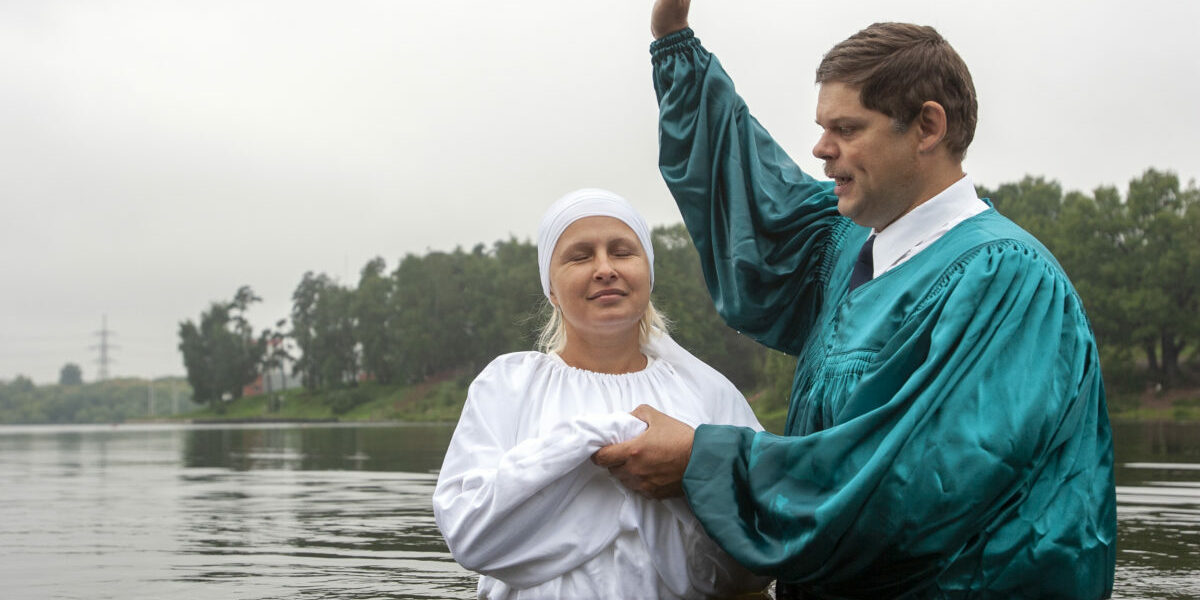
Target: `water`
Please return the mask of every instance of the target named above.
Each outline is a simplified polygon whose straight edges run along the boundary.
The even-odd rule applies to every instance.
[[[445,425],[120,426],[0,427],[0,597],[16,599],[188,598],[193,599],[354,598],[472,598],[475,578],[452,562],[433,522],[428,500],[452,426]],[[1200,598],[1200,424],[1117,425],[1119,547],[1116,598]]]
[[[429,499],[451,426],[121,426],[113,427],[0,427],[0,577],[2,598],[239,599],[298,598],[463,598],[472,596],[475,578],[452,561],[433,522]]]
[[[1143,423],[1114,425],[1118,511],[1118,534],[1117,579],[1113,598],[1200,599],[1200,424]]]

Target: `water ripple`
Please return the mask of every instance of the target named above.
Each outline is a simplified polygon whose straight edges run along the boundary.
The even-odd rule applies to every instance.
[[[181,598],[201,600],[473,598],[476,578],[453,562],[434,523],[430,503],[437,468],[451,431],[449,427],[322,426],[318,427],[105,427],[0,428],[0,481],[4,482],[0,512],[0,572],[4,597],[106,600]],[[1197,428],[1186,434],[1122,451],[1137,459],[1118,464],[1118,542],[1116,598],[1200,598],[1200,464],[1181,462],[1196,454],[1195,450],[1159,456],[1154,448],[1196,447]]]

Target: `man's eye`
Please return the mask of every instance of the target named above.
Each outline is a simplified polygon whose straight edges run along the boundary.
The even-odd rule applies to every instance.
[[[841,136],[849,136],[854,133],[855,129],[851,127],[839,127],[838,130]]]

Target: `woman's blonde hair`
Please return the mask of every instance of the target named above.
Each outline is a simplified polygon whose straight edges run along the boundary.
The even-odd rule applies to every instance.
[[[567,340],[567,334],[561,309],[547,301],[545,304],[550,314],[543,326],[538,337],[537,346],[540,351],[548,354],[561,352],[565,347]],[[653,336],[668,332],[669,320],[654,307],[653,302],[649,300],[647,308],[639,322],[639,344],[643,346],[647,345]]]

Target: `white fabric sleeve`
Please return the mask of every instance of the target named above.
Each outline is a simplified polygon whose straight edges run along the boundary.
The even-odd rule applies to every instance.
[[[607,547],[620,531],[618,515],[628,495],[610,481],[608,473],[590,462],[590,455],[603,446],[635,437],[645,429],[645,424],[628,413],[588,415],[560,422],[544,435],[524,440],[506,449],[504,440],[514,435],[518,412],[513,399],[482,401],[469,395],[446,456],[433,497],[435,518],[453,556],[463,567],[498,579],[516,587],[530,587],[563,575]]]
[[[762,431],[764,430],[746,399],[731,383],[718,396],[718,404],[714,408],[711,424],[732,425],[751,428],[755,431]]]

